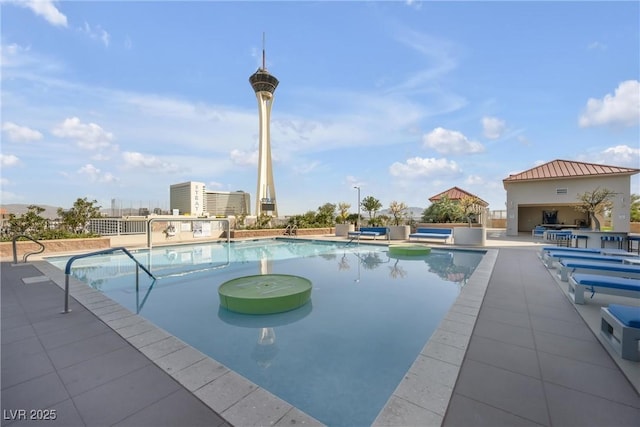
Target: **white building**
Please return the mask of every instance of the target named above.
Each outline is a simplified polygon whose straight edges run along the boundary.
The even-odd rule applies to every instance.
[[[629,204],[630,200],[631,176],[639,173],[640,169],[562,160],[555,160],[517,174],[511,175],[502,181],[507,194],[507,235],[514,236],[520,232],[531,231],[536,225],[553,224],[561,224],[575,226],[589,226],[589,218],[587,214],[575,210],[575,206],[579,204],[578,195],[593,191],[599,188],[605,188],[614,192],[615,197],[612,201],[611,224],[614,231],[621,232],[630,232]]]
[[[244,191],[226,192],[207,190],[204,183],[190,181],[184,183],[174,184],[170,186],[170,210],[178,209],[180,215],[203,216],[207,215],[211,216],[250,215],[250,195]]]
[[[170,210],[178,209],[181,215],[203,216],[205,211],[205,183],[189,181],[184,183],[174,184],[170,186]]]
[[[205,210],[212,216],[227,216],[250,215],[250,194],[243,191],[227,192],[205,190]]]

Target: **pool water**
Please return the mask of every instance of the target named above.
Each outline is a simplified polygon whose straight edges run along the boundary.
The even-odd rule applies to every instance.
[[[328,242],[294,241],[276,239],[256,242],[183,246],[136,252],[134,256],[161,278],[154,283],[141,272],[139,293],[135,292],[135,266],[126,256],[112,255],[79,259],[73,263],[72,274],[147,319],[260,386],[329,426],[364,426],[372,423],[455,300],[460,290],[482,258],[484,252],[434,250],[428,256],[392,257],[385,246]],[[268,273],[298,275],[313,282],[311,301],[302,307],[285,313],[266,315],[249,315],[234,313],[219,306],[218,286],[228,280],[242,276]],[[68,258],[53,258],[48,260],[63,270]]]

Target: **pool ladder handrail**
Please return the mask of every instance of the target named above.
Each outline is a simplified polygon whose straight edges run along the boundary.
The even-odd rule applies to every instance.
[[[151,278],[155,281],[156,277],[143,265],[124,247],[115,247],[109,249],[83,254],[72,256],[67,262],[65,268],[65,299],[64,310],[62,313],[68,313],[72,310],[69,310],[69,279],[71,272],[71,266],[74,261],[78,259],[85,258],[93,256],[109,254],[120,251],[124,252],[127,256],[133,260],[136,265],[136,293],[139,289],[139,269],[141,269]]]
[[[293,235],[297,236],[297,230],[298,228],[296,224],[290,224],[286,226],[286,227],[283,234],[286,235],[293,236]]]
[[[26,252],[23,256],[23,262],[26,263],[29,256],[41,253],[45,251],[45,245],[31,236],[23,234],[13,236],[12,242],[13,256],[13,263],[16,264],[18,263],[17,256],[17,243],[16,243],[19,238],[25,238],[35,243],[40,246],[39,250],[32,252]]]

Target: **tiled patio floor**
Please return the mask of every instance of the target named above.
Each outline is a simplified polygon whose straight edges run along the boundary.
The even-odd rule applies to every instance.
[[[459,426],[635,426],[640,425],[640,399],[636,391],[546,269],[531,249],[501,249],[496,263],[443,425],[448,427]]]
[[[25,265],[13,267],[8,263],[1,264],[2,351],[2,425],[42,424],[48,426],[216,426],[228,425],[223,419],[123,338],[76,301],[71,301],[72,314],[60,314],[64,306],[62,289],[49,280],[35,266]],[[32,417],[48,417],[54,420],[33,421]],[[22,278],[38,278],[26,281]]]

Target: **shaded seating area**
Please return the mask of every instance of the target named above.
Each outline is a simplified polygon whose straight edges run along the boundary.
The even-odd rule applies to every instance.
[[[592,292],[590,298],[592,298],[596,292],[604,294],[614,295],[635,298],[640,298],[640,280],[638,279],[600,275],[577,273],[569,276],[568,285],[568,292],[570,297],[575,304],[585,304],[585,299],[584,295],[586,291]]]
[[[600,334],[604,339],[618,355],[624,359],[635,361],[640,361],[640,352],[638,348],[638,344],[640,340],[640,306],[631,306],[612,304],[607,307],[601,307],[601,329]]]
[[[628,235],[627,238],[627,251],[630,252],[637,252],[638,256],[640,256],[640,235]]]
[[[621,236],[601,236],[601,248],[605,248],[607,242],[614,242],[617,246],[618,250],[623,248],[623,243],[625,239]]]

